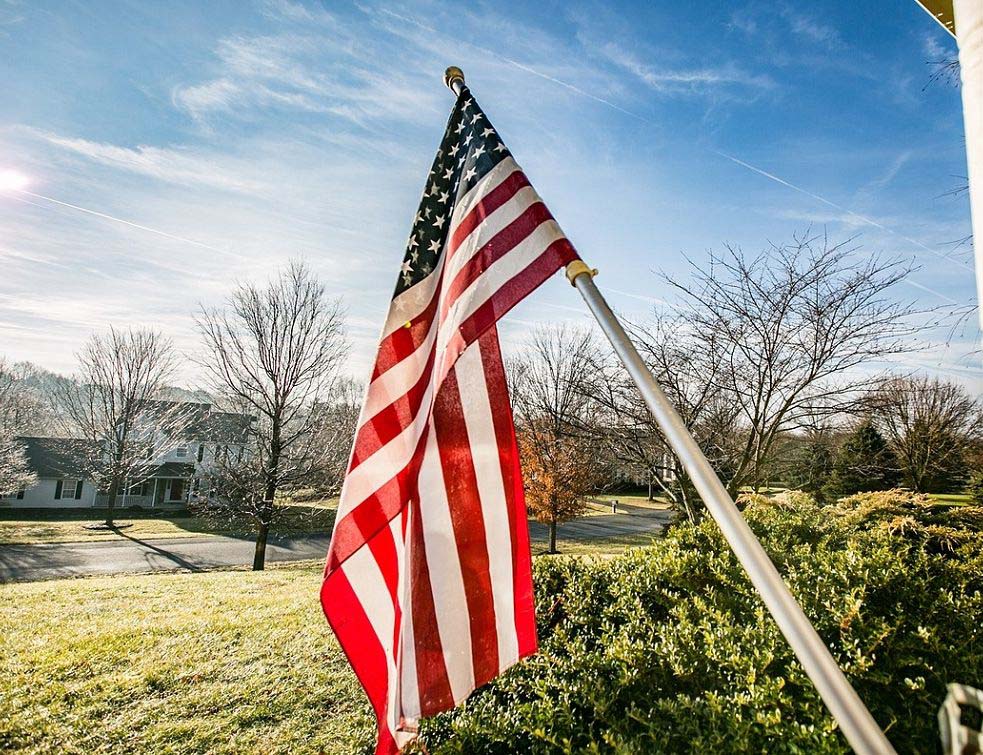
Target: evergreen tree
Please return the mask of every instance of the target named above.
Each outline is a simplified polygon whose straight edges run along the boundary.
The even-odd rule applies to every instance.
[[[864,419],[847,438],[836,454],[826,491],[827,495],[833,497],[851,495],[855,493],[886,490],[896,486],[900,477],[897,459],[885,440],[870,419]]]
[[[827,432],[817,432],[810,434],[792,447],[788,456],[787,473],[787,483],[790,488],[807,492],[819,502],[823,501],[826,486],[829,481],[833,466],[834,454],[831,440]]]

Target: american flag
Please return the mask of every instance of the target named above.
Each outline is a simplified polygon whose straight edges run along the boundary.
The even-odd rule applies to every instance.
[[[321,595],[324,611],[375,710],[379,727],[377,753],[395,753],[416,735],[419,719],[451,708],[511,665],[537,650],[528,531],[516,439],[495,322],[577,254],[466,87],[461,88],[431,170],[408,242],[361,413],[327,561]]]

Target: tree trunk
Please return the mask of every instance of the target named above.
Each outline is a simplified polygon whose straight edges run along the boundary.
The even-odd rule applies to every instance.
[[[277,486],[271,481],[267,486],[265,499],[262,506],[255,548],[253,567],[253,571],[264,570],[266,545],[270,528],[270,524],[273,520],[274,513],[273,509]]]
[[[648,500],[650,501],[654,500],[653,489],[653,475],[650,469],[648,476]]]
[[[554,520],[549,523],[549,544],[548,553],[553,554],[558,553],[556,546],[557,532],[557,522]]]
[[[265,560],[267,540],[269,531],[269,523],[261,523],[259,526],[255,546],[254,557],[252,569],[256,571],[264,570],[265,566]]]
[[[113,513],[118,491],[118,483],[114,480],[110,485],[107,496],[107,513],[104,525],[111,528],[115,526],[114,525]]]

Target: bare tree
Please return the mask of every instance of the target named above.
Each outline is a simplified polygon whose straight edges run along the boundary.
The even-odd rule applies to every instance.
[[[937,492],[960,485],[965,477],[967,458],[978,444],[983,426],[983,407],[959,385],[936,378],[920,377],[897,377],[885,380],[869,400],[870,409],[877,425],[887,440],[897,459],[906,484],[918,492]]]
[[[78,362],[75,376],[58,387],[58,399],[70,433],[88,439],[99,451],[91,454],[85,471],[106,495],[106,526],[114,526],[113,515],[117,497],[125,487],[143,482],[151,476],[163,454],[178,443],[187,420],[186,407],[180,404],[157,401],[175,369],[175,359],[171,342],[156,331],[141,329],[119,330],[112,327],[106,335],[93,334],[76,356]]]
[[[675,315],[659,317],[649,326],[636,325],[633,329],[643,355],[733,495],[743,486],[759,487],[768,480],[777,444],[784,434],[811,426],[817,416],[842,412],[873,380],[856,369],[888,355],[911,350],[911,307],[891,298],[888,291],[910,271],[905,265],[873,256],[860,257],[849,242],[833,244],[824,236],[805,236],[750,257],[730,246],[722,253],[711,253],[707,266],[692,265],[693,275],[687,282],[666,278],[681,297]],[[665,443],[624,379],[609,376],[606,403],[621,419],[641,428],[637,436]],[[692,519],[703,513],[677,460],[673,460],[674,484],[664,486]],[[620,368],[608,366],[608,376]]]
[[[15,374],[5,361],[0,358],[0,496],[7,495],[29,487],[36,482],[36,476],[30,469],[23,444],[16,440],[16,436],[24,433],[31,423],[31,413],[34,406],[33,397],[28,394],[19,383]]]
[[[643,358],[720,475],[725,477],[742,434],[737,404],[729,394],[718,389],[725,362],[714,333],[709,333],[698,339],[692,338],[691,328],[684,317],[660,314],[646,327],[630,326],[631,334]],[[623,463],[643,471],[690,521],[698,520],[701,505],[695,490],[680,462],[666,442],[632,381],[618,360],[605,351],[595,357],[594,380],[588,389],[597,403],[604,407],[604,418],[598,424],[611,452]]]
[[[27,488],[35,484],[37,479],[35,474],[30,468],[26,455],[24,445],[8,434],[0,431],[0,496],[9,495]]]
[[[537,518],[549,526],[549,553],[556,553],[557,525],[582,513],[586,509],[588,495],[595,490],[601,478],[601,445],[596,434],[596,406],[590,396],[593,343],[589,332],[559,327],[538,330],[532,337],[528,354],[510,363],[509,374],[528,507]]]
[[[210,513],[231,518],[246,517],[256,525],[256,540],[253,569],[264,569],[267,537],[280,513],[276,497],[302,488],[332,488],[338,477],[338,445],[350,445],[350,425],[337,429],[339,391],[343,386],[340,373],[348,350],[340,301],[328,298],[323,286],[303,263],[295,262],[262,289],[249,283],[237,286],[223,311],[202,309],[197,320],[207,355],[200,361],[212,390],[226,409],[249,414],[254,418],[242,454],[220,464],[213,476],[217,494],[201,504]]]
[[[58,424],[52,386],[63,380],[28,363],[10,364],[0,356],[0,430],[12,435],[50,435],[58,430]]]

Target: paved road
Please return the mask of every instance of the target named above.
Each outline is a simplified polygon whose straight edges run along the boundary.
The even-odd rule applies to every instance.
[[[221,567],[242,566],[251,564],[254,544],[250,539],[218,536],[190,538],[138,539],[124,534],[121,541],[85,543],[65,543],[22,545],[0,545],[0,582],[31,581],[90,575],[163,571],[181,569],[195,571]],[[658,531],[668,521],[669,512],[633,508],[627,513],[583,518],[560,526],[558,533],[561,538],[597,538]],[[271,538],[267,550],[267,562],[278,562],[325,558],[330,538],[327,534],[286,538]],[[529,526],[533,540],[546,540],[547,527],[533,521]]]

